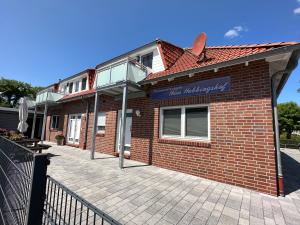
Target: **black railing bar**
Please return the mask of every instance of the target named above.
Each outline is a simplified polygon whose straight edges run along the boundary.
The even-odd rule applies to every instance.
[[[61,220],[62,216],[61,218],[62,213],[61,215],[62,211],[63,203],[64,192],[62,190],[61,197],[60,208],[60,212],[59,225],[60,225]]]
[[[10,207],[8,210],[12,212],[17,221],[24,221],[23,214],[23,213],[25,210],[25,208],[19,208],[18,205],[19,205],[17,200],[13,194],[14,193],[10,194],[8,195],[10,196],[5,196],[4,199],[7,200],[8,203]]]
[[[17,145],[9,143],[9,148],[13,150],[11,151],[16,154],[17,157],[20,153],[22,153],[22,157],[18,157],[14,158],[18,161],[19,168],[27,174],[30,174],[30,168],[29,171],[27,165],[25,161],[26,159],[26,154],[23,149],[22,149]]]
[[[50,196],[49,195],[50,185],[48,179],[46,185],[47,190],[45,194],[45,203],[44,210],[48,211],[47,208],[48,208],[48,204],[47,204],[49,200]],[[51,193],[50,194],[51,196]]]
[[[18,168],[20,167],[16,166],[16,164],[5,154],[3,154],[11,163],[20,173],[24,175],[24,177],[25,177],[30,180],[32,178],[26,174],[20,169]],[[5,153],[2,151],[0,151],[1,153]]]
[[[96,219],[96,213],[94,211],[93,224],[94,225],[95,225]]]
[[[44,217],[46,217],[48,223],[51,223],[52,225],[56,225],[53,220],[49,215],[48,213],[44,211]]]
[[[80,211],[79,224],[81,224],[82,220],[83,206],[82,202],[81,204]]]
[[[57,213],[59,202],[60,191],[60,187],[58,187],[58,192],[56,200],[56,207],[55,211],[56,213],[55,218],[55,222],[56,224],[57,214],[59,213]]]
[[[3,223],[3,225],[6,225],[5,219],[4,219],[1,207],[0,208],[0,212]]]
[[[70,194],[70,196],[71,200],[70,198],[69,212],[68,216],[69,216],[68,224],[70,224],[71,218],[71,211],[72,207],[71,209],[73,198]]]
[[[15,145],[30,153],[34,155],[34,152],[27,148],[21,145],[16,142],[10,140],[2,136],[0,136],[0,138],[1,138],[7,141],[14,146]]]
[[[2,194],[4,197],[5,202],[8,207],[9,212],[11,215],[12,219],[13,219],[15,224],[19,224],[16,222],[16,219],[12,213],[12,211],[11,207],[8,202],[5,196],[5,194],[3,190],[1,185],[0,184],[0,189],[2,193]]]
[[[18,180],[18,185],[16,186],[20,187],[17,189],[20,189],[20,193],[21,197],[27,201],[28,201],[28,197],[30,188],[29,185],[30,185],[27,179],[24,180],[24,178],[21,174],[17,173],[16,172],[16,177]]]
[[[20,203],[26,204],[27,203],[23,200],[21,198],[19,195],[19,194],[15,189],[13,185],[10,180],[5,173],[5,172],[2,167],[0,163],[0,168],[4,176],[10,185],[12,190],[17,197]]]
[[[86,221],[86,225],[88,225],[89,217],[89,208],[87,208],[87,212]]]
[[[59,218],[61,218],[61,214],[58,213],[57,209],[55,209],[55,207],[49,205],[49,209],[52,209],[52,213],[53,211],[55,215],[55,220],[54,220],[52,215],[51,217],[53,222],[57,225],[56,220],[58,215]],[[43,211],[45,212],[43,213],[49,215],[50,213],[44,209]],[[50,216],[47,217],[50,218]]]
[[[65,224],[66,213],[67,209],[67,204],[68,194],[66,191],[65,199],[65,203],[64,212],[64,216],[63,223]]]
[[[28,195],[28,190],[30,190],[30,180],[29,180],[21,174],[19,173],[15,173],[15,175],[21,185],[19,186],[22,188],[20,188],[22,196],[26,199],[27,199]]]
[[[16,198],[14,194],[15,193],[9,193],[5,195],[3,195],[3,199],[7,202],[6,203],[9,207],[8,212],[13,212],[13,214],[15,217],[17,221],[22,221],[22,213],[21,208],[14,208],[11,204],[18,206],[19,204],[17,203],[19,203]],[[1,185],[1,188],[3,191],[2,187]]]
[[[47,179],[48,180],[48,184],[50,187],[50,182],[51,184],[51,186],[50,191],[51,189],[50,193],[49,206],[49,215],[50,213],[50,206],[52,199],[52,192],[53,186],[53,182],[51,182]]]
[[[56,189],[57,185],[54,183],[53,199],[52,204],[49,206],[52,207],[50,206],[54,207],[55,202],[56,198],[55,200],[56,194]],[[51,216],[53,219],[53,214],[54,212],[52,208],[52,210]]]
[[[116,221],[111,217],[97,208],[93,205],[87,201],[83,199],[78,195],[62,184],[58,182],[48,175],[47,174],[47,178],[51,180],[59,186],[60,186],[71,195],[76,199],[86,205],[90,210],[95,211],[97,215],[101,215],[107,222],[113,222],[117,225],[121,225],[120,223]]]
[[[24,171],[20,169],[14,161],[12,161],[10,157],[4,152],[0,150],[0,152],[2,156],[1,158],[0,156],[2,163],[2,165],[4,165],[8,166],[9,170],[7,171],[10,172],[13,174],[17,174],[21,173],[23,176],[25,173],[26,178],[28,176]]]
[[[78,201],[75,197],[75,205],[74,218],[74,224],[73,225],[77,224],[76,223],[76,219],[77,205]]]

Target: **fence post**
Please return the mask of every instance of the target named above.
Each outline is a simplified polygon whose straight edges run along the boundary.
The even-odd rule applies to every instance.
[[[46,189],[47,176],[46,175],[47,171],[47,167],[49,164],[48,154],[35,154],[34,156],[33,169],[32,176],[31,191],[29,197],[29,202],[27,210],[27,216],[26,225],[38,225],[42,224],[43,212],[44,204]]]

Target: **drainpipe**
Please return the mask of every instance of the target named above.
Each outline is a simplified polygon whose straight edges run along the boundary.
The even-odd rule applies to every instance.
[[[99,105],[99,94],[97,90],[95,94],[94,112],[94,118],[93,129],[92,144],[92,148],[90,154],[90,159],[94,159],[96,139],[97,129],[97,121],[98,115],[97,117]]]
[[[119,166],[122,170],[124,167],[124,159],[125,141],[125,137],[126,121],[127,107],[128,91],[128,87],[126,83],[125,86],[123,88],[123,96],[122,105],[121,122],[121,127],[120,132],[121,130],[120,139],[120,144],[119,161]]]
[[[85,131],[85,135],[83,149],[86,149],[87,145],[87,138],[88,132],[89,116],[89,102],[87,99],[86,106],[86,118]]]
[[[279,127],[278,118],[277,101],[276,86],[277,88],[276,81],[277,75],[285,72],[280,71],[279,72],[273,75],[272,78],[272,94],[273,110],[274,122],[275,142],[276,153],[277,165],[277,173],[278,187],[278,191],[280,196],[284,196],[283,174],[282,169],[281,155],[280,146],[280,142]]]

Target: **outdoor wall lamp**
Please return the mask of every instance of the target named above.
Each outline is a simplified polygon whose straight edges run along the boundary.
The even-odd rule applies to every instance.
[[[135,110],[136,115],[137,117],[141,117],[141,113],[140,110]]]

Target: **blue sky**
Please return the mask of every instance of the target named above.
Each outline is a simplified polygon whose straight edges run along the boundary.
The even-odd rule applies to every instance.
[[[183,47],[191,46],[195,38],[200,32],[205,31],[208,36],[208,45],[216,45],[271,42],[284,41],[300,41],[300,0],[285,0],[219,1],[215,0],[207,1],[174,0],[170,1],[112,0],[0,0],[0,76],[25,81],[34,85],[45,86],[58,80],[76,73],[148,42],[152,41],[156,38],[161,38]],[[300,103],[300,95],[296,91],[300,86],[300,65],[293,73],[279,98],[279,102],[292,100]]]

